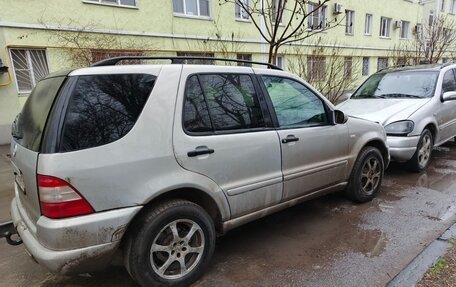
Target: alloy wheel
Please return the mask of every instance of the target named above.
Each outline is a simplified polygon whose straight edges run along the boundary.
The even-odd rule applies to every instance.
[[[366,194],[371,194],[375,191],[378,186],[380,182],[382,172],[380,163],[377,158],[373,157],[371,157],[367,160],[366,160],[363,166],[361,176],[361,186],[363,190]]]

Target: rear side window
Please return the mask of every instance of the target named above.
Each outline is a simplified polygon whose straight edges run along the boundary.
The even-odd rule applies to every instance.
[[[442,90],[443,94],[445,92],[456,91],[456,80],[454,72],[454,70],[450,70],[446,72],[443,79]]]
[[[235,74],[205,74],[192,76],[188,79],[184,107],[184,128],[190,132],[219,131],[231,131],[266,127],[256,91],[252,79],[249,75]]]
[[[33,151],[38,152],[40,148],[41,141],[43,136],[45,125],[50,111],[57,94],[65,78],[66,77],[55,77],[42,80],[38,83],[29,96],[19,116],[18,116],[13,124],[12,135],[18,142],[22,146]]]
[[[97,75],[79,76],[76,83],[70,98],[65,118],[60,146],[60,151],[65,152],[90,148],[107,144],[115,141],[121,138],[129,132],[136,122],[153,88],[156,78],[155,76],[146,74],[116,74],[114,75]]]

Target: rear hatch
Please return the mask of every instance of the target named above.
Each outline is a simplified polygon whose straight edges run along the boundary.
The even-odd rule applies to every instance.
[[[19,204],[27,214],[26,223],[29,220],[35,223],[41,214],[37,186],[37,167],[38,155],[40,152],[46,128],[46,124],[57,96],[68,72],[64,72],[48,76],[37,84],[28,98],[21,112],[16,118],[13,124],[12,130],[11,157],[13,167],[15,174],[15,183],[16,199]]]

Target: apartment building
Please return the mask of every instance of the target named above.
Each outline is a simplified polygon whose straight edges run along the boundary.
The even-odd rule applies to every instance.
[[[0,17],[0,144],[9,142],[10,125],[36,83],[51,72],[86,65],[110,56],[125,55],[199,55],[234,58],[266,62],[268,46],[248,15],[238,5],[220,0],[45,0],[2,0]],[[332,0],[307,19],[307,31],[319,30],[327,22],[338,20],[341,24],[300,42],[280,47],[277,65],[287,69],[297,56],[308,55],[307,64],[308,69],[321,69],[317,74],[324,76],[324,57],[311,57],[315,45],[326,46],[336,45],[340,50],[340,56],[345,57],[345,75],[360,74],[359,81],[377,70],[390,65],[391,49],[400,42],[414,37],[419,26],[433,13],[441,13],[444,5],[446,13],[455,13],[455,0],[420,1],[416,0],[387,0],[383,1],[365,0]],[[355,61],[360,62],[359,69],[351,69]],[[289,16],[286,12],[281,20],[286,23]],[[248,5],[257,0],[240,0]],[[263,0],[275,3],[279,0]],[[292,1],[287,1],[286,5],[292,5]],[[309,3],[309,10],[315,4]]]

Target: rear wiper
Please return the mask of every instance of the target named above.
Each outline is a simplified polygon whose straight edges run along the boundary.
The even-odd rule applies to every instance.
[[[377,97],[388,98],[417,98],[421,99],[422,97],[414,95],[406,94],[396,93],[393,93],[389,94],[383,94]]]

